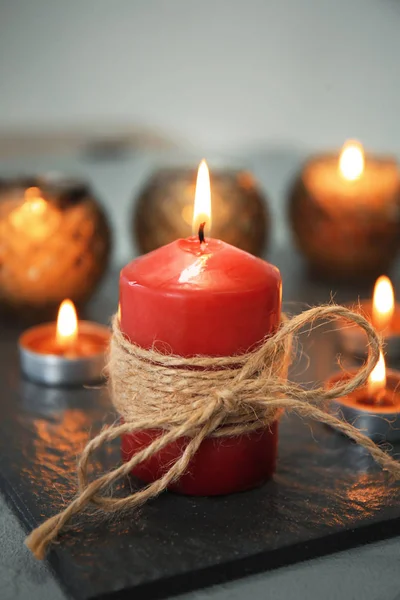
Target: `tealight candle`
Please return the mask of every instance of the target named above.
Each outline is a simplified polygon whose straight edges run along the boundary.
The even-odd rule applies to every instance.
[[[351,279],[372,278],[388,270],[400,247],[399,175],[396,162],[390,158],[365,155],[361,144],[350,140],[344,146],[340,155],[321,155],[308,161],[293,187],[290,200],[290,214],[295,240],[314,271],[324,278]]]
[[[22,372],[31,380],[48,385],[77,385],[93,382],[101,379],[105,361],[105,351],[108,345],[110,334],[107,327],[88,321],[78,321],[74,305],[71,301],[65,300],[60,306],[57,323],[47,323],[33,327],[25,331],[19,338],[19,348]]]
[[[375,283],[372,301],[370,300],[360,300],[358,305],[351,307],[362,314],[371,322],[378,332],[383,335],[385,343],[385,353],[389,361],[395,361],[400,358],[400,305],[396,302],[393,287],[390,279],[386,276],[380,276]],[[347,354],[364,359],[366,355],[366,335],[360,328],[350,326],[346,323],[338,330],[339,336],[339,348]]]
[[[385,360],[381,352],[379,361],[370,376],[366,388],[358,390],[347,396],[334,401],[331,405],[331,412],[341,419],[348,422],[375,441],[381,441],[396,442],[400,441],[400,372],[392,370],[386,370]],[[345,374],[341,373],[332,377],[327,384],[329,388],[339,381],[350,378],[354,373],[350,372]]]

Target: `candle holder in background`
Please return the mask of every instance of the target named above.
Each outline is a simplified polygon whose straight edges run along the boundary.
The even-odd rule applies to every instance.
[[[179,167],[162,169],[154,173],[140,193],[133,215],[133,230],[140,253],[146,253],[174,241],[179,238],[184,238],[191,234],[192,228],[193,200],[195,192],[197,169]],[[213,222],[212,237],[217,238],[257,256],[263,255],[268,239],[270,222],[267,202],[252,174],[243,170],[218,169],[211,172]]]
[[[347,396],[337,399],[331,403],[330,412],[340,419],[349,423],[376,442],[386,442],[393,443],[400,442],[400,372],[392,370],[386,370],[384,359],[382,355],[379,362],[371,374],[366,388],[357,390]],[[353,376],[356,371],[336,374],[327,382],[327,387],[331,387],[340,381],[345,381]]]
[[[289,214],[293,232],[297,245],[306,258],[311,269],[324,279],[350,280],[373,279],[387,271],[395,259],[400,247],[400,191],[398,170],[394,159],[364,156],[361,148],[350,144],[345,146],[340,157],[336,155],[317,156],[309,160],[294,183],[290,193]]]
[[[110,230],[104,213],[87,184],[82,182],[61,179],[39,178],[25,179],[8,181],[0,187],[0,307],[28,319],[41,317],[48,314],[55,314],[57,307],[64,298],[69,298],[79,306],[89,299],[106,270],[110,251]]]

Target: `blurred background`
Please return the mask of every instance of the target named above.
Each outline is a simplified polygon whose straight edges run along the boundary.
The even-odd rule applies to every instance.
[[[120,265],[135,253],[127,219],[134,197],[156,165],[188,157],[195,164],[204,156],[213,164],[229,162],[250,168],[267,192],[273,217],[272,237],[274,247],[289,246],[285,208],[287,186],[307,155],[316,151],[339,150],[346,138],[358,138],[369,151],[396,154],[400,152],[399,90],[400,2],[395,0],[286,0],[279,2],[268,0],[154,0],[150,3],[137,0],[71,0],[67,3],[60,0],[0,0],[0,175],[43,172],[60,172],[89,179],[106,210],[116,231],[112,263]]]

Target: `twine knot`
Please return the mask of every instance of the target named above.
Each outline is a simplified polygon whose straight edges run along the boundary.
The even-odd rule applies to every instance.
[[[115,512],[135,508],[161,493],[185,473],[205,437],[224,437],[243,434],[271,425],[284,410],[290,410],[335,428],[368,450],[375,460],[392,475],[400,478],[400,465],[357,429],[323,410],[326,403],[351,393],[366,383],[369,375],[378,362],[381,345],[379,338],[372,326],[364,317],[341,306],[329,305],[312,308],[290,319],[285,318],[276,333],[262,341],[258,348],[242,355],[226,357],[199,356],[186,358],[160,352],[154,348],[148,350],[138,347],[125,338],[120,329],[118,319],[114,317],[108,369],[110,389],[113,404],[123,418],[123,423],[109,427],[88,443],[78,463],[78,495],[63,511],[44,522],[27,537],[26,544],[37,558],[44,558],[48,544],[53,542],[71,518],[91,504],[107,512]],[[291,356],[292,337],[306,325],[312,328],[315,320],[330,320],[344,319],[358,325],[366,332],[368,343],[368,360],[351,379],[338,382],[330,388],[320,387],[307,389],[287,380],[287,371]],[[129,474],[134,467],[156,454],[169,444],[183,437],[188,440],[181,455],[162,477],[125,498],[113,498],[107,494],[112,484]],[[98,448],[123,434],[150,429],[162,429],[162,434],[120,466],[92,481],[88,477],[91,456]]]
[[[215,397],[219,403],[222,411],[223,410],[228,414],[229,414],[235,411],[237,407],[238,402],[237,398],[233,395],[231,391],[227,389],[222,389],[224,390],[219,390],[215,392]]]

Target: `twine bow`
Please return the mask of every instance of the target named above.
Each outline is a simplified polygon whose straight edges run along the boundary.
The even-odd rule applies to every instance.
[[[326,403],[349,394],[366,383],[369,375],[378,362],[381,343],[371,324],[361,315],[341,306],[329,305],[312,308],[290,319],[285,319],[276,333],[267,339],[255,350],[246,354],[228,357],[212,357],[202,356],[187,358],[162,353],[154,349],[146,350],[131,343],[121,334],[117,317],[113,318],[113,331],[108,369],[113,403],[124,419],[124,423],[107,428],[86,445],[78,464],[78,495],[63,511],[44,522],[27,537],[26,544],[38,559],[44,558],[48,545],[54,541],[71,518],[92,503],[108,513],[136,508],[165,490],[187,470],[193,457],[206,437],[240,435],[268,426],[279,417],[282,411],[290,410],[335,428],[368,450],[376,462],[396,478],[400,478],[400,465],[355,427],[341,420],[322,409]],[[332,320],[344,319],[358,325],[366,332],[368,341],[368,357],[366,362],[351,379],[340,381],[328,389],[322,387],[306,390],[299,385],[286,380],[293,336],[308,323],[312,329],[315,320]],[[105,494],[116,481],[128,475],[133,468],[157,453],[166,446],[182,437],[189,439],[180,457],[159,479],[124,498],[113,498]],[[158,428],[163,433],[125,463],[92,481],[88,477],[90,459],[98,448],[123,434]]]

